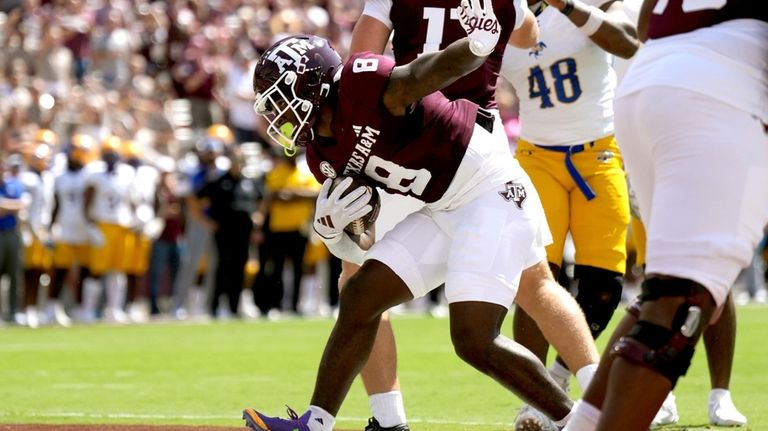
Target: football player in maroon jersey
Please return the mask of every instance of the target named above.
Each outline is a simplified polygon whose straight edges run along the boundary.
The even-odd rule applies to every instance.
[[[644,0],[638,27],[640,37],[650,39],[639,51],[616,94],[616,133],[648,232],[646,270],[638,319],[627,315],[613,335],[617,341],[605,352],[597,373],[566,429],[571,431],[646,430],[665,397],[689,368],[696,344],[705,328],[716,320],[741,269],[747,265],[768,221],[768,197],[763,190],[768,181],[768,146],[765,71],[765,60],[768,56],[768,11],[747,0]]]
[[[450,101],[437,91],[481,65],[497,44],[500,29],[490,4],[464,0],[458,14],[468,35],[439,52],[423,55],[409,64],[396,67],[391,59],[370,53],[354,55],[345,66],[324,39],[311,36],[290,37],[277,43],[263,55],[254,72],[255,109],[269,121],[268,134],[291,153],[297,145],[306,145],[308,166],[319,180],[326,178],[317,201],[314,228],[335,255],[362,266],[342,290],[339,315],[321,362],[310,408],[301,416],[290,410],[290,419],[269,417],[249,408],[243,412],[248,427],[262,431],[329,430],[351,384],[370,353],[377,332],[381,313],[393,306],[425,294],[444,282],[450,307],[452,340],[458,356],[557,420],[549,429],[566,424],[572,403],[530,352],[500,334],[500,326],[512,301],[554,310],[561,318],[560,324],[573,329],[567,333],[553,326],[542,328],[555,344],[568,344],[575,333],[582,339],[590,340],[588,329],[575,301],[555,284],[519,285],[522,269],[548,270],[543,246],[550,238],[536,190],[511,154],[502,131],[494,129],[494,117],[468,100]],[[365,253],[343,229],[347,224],[372,210],[365,186],[346,194],[349,178],[331,190],[332,177],[361,176],[385,191],[416,197],[425,203],[424,209],[407,217]]]
[[[383,52],[391,36],[396,64],[406,64],[423,54],[436,51],[463,37],[465,33],[457,19],[454,0],[411,0],[394,2],[390,0],[367,0],[363,12],[354,29],[350,49],[351,53],[369,51],[379,54]],[[472,101],[494,113],[498,130],[503,128],[496,111],[495,89],[506,44],[521,48],[530,48],[538,42],[538,30],[535,19],[524,0],[494,1],[494,8],[502,29],[498,45],[482,66],[453,83],[441,91],[451,100],[464,98]],[[373,415],[365,431],[407,431],[405,410],[396,371],[396,352],[395,341],[388,315],[384,313],[372,352],[360,375],[367,391]],[[405,216],[420,209],[423,204],[415,199],[384,193],[381,213],[376,223],[376,238],[380,238]],[[585,370],[580,375],[591,376],[598,358],[596,350],[583,347],[591,341],[575,339],[570,343],[584,355],[576,371]],[[531,270],[522,272],[521,285],[555,281],[546,271]],[[344,261],[340,287],[357,270],[357,266]],[[539,324],[546,324],[551,318],[539,318]]]

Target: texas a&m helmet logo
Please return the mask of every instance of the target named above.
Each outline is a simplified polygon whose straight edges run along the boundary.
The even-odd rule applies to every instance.
[[[522,202],[526,199],[527,195],[524,185],[513,181],[510,181],[505,184],[505,190],[498,193],[507,201],[513,201],[519,209],[522,209]]]

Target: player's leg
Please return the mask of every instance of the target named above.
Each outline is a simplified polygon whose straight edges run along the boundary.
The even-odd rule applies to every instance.
[[[540,263],[540,268],[550,274],[545,261],[545,252],[540,234],[546,223],[536,190],[526,176],[514,180],[514,185],[525,192],[525,199],[518,205],[501,197],[504,185],[483,195],[456,211],[433,214],[438,224],[445,229],[450,229],[452,240],[448,261],[446,284],[446,297],[449,303],[452,340],[457,354],[470,365],[492,378],[546,415],[547,426],[553,426],[548,420],[566,421],[572,406],[568,397],[551,377],[541,361],[526,348],[502,335],[500,327],[508,308],[515,299],[524,268]],[[567,293],[553,282],[552,289],[568,297]],[[586,338],[586,326],[582,323]]]
[[[64,283],[69,270],[64,268],[59,268],[54,264],[52,268],[49,272],[50,278],[48,290],[48,303],[46,312],[47,318],[49,322],[55,322],[59,325],[67,327],[71,325],[71,320],[65,311],[63,306],[60,300],[60,296],[63,289]],[[72,295],[78,307],[82,299],[80,295],[74,292],[75,288],[72,286]]]
[[[706,324],[716,307],[714,298],[700,285],[692,281],[678,278],[650,278],[644,285],[644,292],[659,296],[655,299],[645,298],[638,322],[630,330],[627,336],[622,338],[613,347],[615,358],[611,366],[605,401],[597,430],[614,430],[618,427],[629,430],[646,430],[668,393],[673,388],[679,377],[685,374],[694,351],[694,347]],[[655,360],[649,360],[651,352],[655,352]],[[686,288],[690,293],[681,294]]]
[[[304,256],[307,248],[308,238],[298,231],[293,231],[289,233],[288,256],[292,264],[293,280],[293,285],[291,301],[291,308],[294,313],[300,314],[299,305],[301,294],[302,281],[304,276]]]
[[[221,295],[228,291],[229,287],[233,280],[233,272],[236,271],[236,262],[235,253],[233,249],[233,236],[222,228],[220,228],[213,234],[214,244],[217,250],[218,262],[214,270],[214,283],[212,295],[209,304],[210,307],[208,311],[211,317],[215,319],[217,317],[220,300]],[[241,273],[243,268],[240,268]]]
[[[599,355],[581,309],[572,296],[555,281],[546,263],[542,261],[524,270],[516,299],[517,303],[532,316],[545,337],[552,345],[577,377],[582,390],[586,389],[599,360]],[[564,326],[570,329],[563,332]]]
[[[547,257],[553,274],[559,274],[559,266],[562,261],[564,244],[569,227],[569,203],[568,192],[562,185],[571,181],[566,171],[563,154],[543,149],[523,140],[518,143],[516,156],[521,166],[529,176],[539,194],[553,239],[553,243],[546,247]],[[549,344],[534,319],[526,312],[525,307],[517,307],[513,319],[513,330],[515,340],[533,352],[546,365],[547,353]],[[535,279],[529,281],[525,279],[529,276],[524,273],[521,285],[530,284],[534,285],[539,281]]]
[[[58,300],[64,285],[68,271],[72,268],[74,261],[73,253],[69,246],[61,243],[55,243],[53,253],[53,259],[49,292],[49,301],[56,301]],[[79,304],[81,300],[80,295],[72,289],[73,299]]]
[[[638,177],[631,177],[637,193],[643,218],[651,221],[648,225],[647,269],[649,277],[644,286],[657,282],[698,286],[686,295],[664,296],[644,303],[638,324],[614,348],[618,356],[611,366],[603,410],[598,429],[616,429],[617,424],[630,422],[639,429],[648,424],[675,380],[687,370],[687,356],[693,355],[693,347],[715,304],[723,304],[728,292],[740,269],[748,263],[753,245],[760,239],[762,228],[768,219],[768,198],[757,198],[760,187],[768,181],[768,149],[764,132],[758,120],[696,93],[666,88],[648,88],[617,103],[617,132],[622,131],[627,140],[626,153],[630,175],[638,171]],[[678,97],[688,108],[683,117],[670,106],[658,110],[658,97]],[[637,186],[641,172],[652,177],[652,189]],[[738,142],[740,151],[718,152],[725,142]],[[636,353],[644,349],[656,350],[667,354],[643,355],[639,361]],[[593,406],[600,404],[591,387],[585,397]],[[651,169],[640,169],[652,153]],[[653,274],[676,274],[675,278],[661,278]],[[668,294],[680,288],[667,288],[660,290]],[[722,121],[732,126],[732,130],[720,127]],[[699,250],[718,250],[703,255]],[[588,427],[568,428],[578,430],[596,429]],[[648,362],[651,357],[668,359]],[[693,150],[697,159],[687,157]],[[690,307],[697,301],[698,311]],[[706,286],[706,291],[700,292],[700,285]]]
[[[186,316],[190,290],[196,281],[197,270],[209,244],[207,240],[208,236],[204,226],[197,222],[192,217],[188,217],[184,235],[184,245],[181,257],[181,266],[173,287],[173,312],[175,316],[180,318]]]
[[[41,275],[45,266],[45,250],[42,244],[36,239],[32,239],[32,243],[24,248],[22,264],[23,272],[24,298],[23,304],[25,313],[27,318],[27,325],[31,327],[37,327],[40,323],[40,317],[37,306]]]
[[[131,306],[137,297],[140,278],[138,269],[140,256],[140,238],[138,234],[132,231],[128,231],[125,237],[125,249],[123,253],[123,259],[120,266],[124,270],[126,278],[126,307],[129,311],[130,316]]]
[[[159,301],[158,301],[160,289],[160,280],[162,273],[166,267],[169,267],[169,258],[173,244],[162,239],[158,239],[153,242],[151,249],[149,262],[148,283],[148,293],[150,305],[150,315],[154,316],[160,314]],[[175,277],[171,277],[172,282]]]
[[[629,177],[632,184],[641,218],[647,221],[650,215],[650,208],[654,195],[654,186],[655,168],[647,145],[650,141],[649,131],[644,121],[638,118],[641,110],[634,106],[635,100],[630,103],[627,99],[622,99],[624,104],[617,103],[615,116],[617,140],[621,145],[622,153],[629,167],[633,167],[635,174],[629,169]],[[594,431],[600,418],[600,411],[605,400],[609,377],[614,360],[610,347],[608,347],[603,354],[597,371],[589,387],[576,407],[573,419],[565,429],[572,431]],[[622,320],[612,335],[609,346],[614,345],[616,341],[627,334],[637,321],[637,317],[628,312]]]
[[[736,330],[736,313],[732,293],[730,293],[723,307],[719,319],[704,331],[704,343],[706,350],[711,386],[708,403],[708,412],[710,423],[715,425],[726,426],[743,425],[747,423],[747,419],[735,406],[732,400],[729,387],[735,348]]]
[[[592,335],[596,339],[606,327],[621,299],[627,256],[626,248],[627,230],[630,220],[629,195],[623,161],[614,137],[608,137],[596,141],[584,151],[575,157],[576,166],[585,177],[597,196],[588,201],[583,194],[576,190],[570,194],[571,209],[570,226],[576,252],[576,264],[573,277],[577,282],[576,300],[583,310]]]
[[[79,268],[76,275],[72,275],[72,284],[71,289],[76,300],[79,305],[82,305],[84,298],[84,284],[87,279],[91,277],[90,268],[90,261],[88,248],[87,246],[83,248],[87,251],[86,257],[78,262]]]
[[[322,408],[330,414],[335,416],[354,378],[362,368],[373,347],[378,330],[381,312],[412,298],[412,293],[401,279],[387,265],[375,260],[368,260],[350,279],[341,293],[339,315],[323,355],[311,404]]]
[[[20,278],[21,259],[22,255],[21,250],[22,245],[20,236],[15,229],[8,229],[0,232],[0,242],[2,246],[2,252],[0,258],[1,265],[0,274],[5,274],[9,281],[8,290],[9,320],[13,321],[20,310],[21,302],[23,293],[18,289],[21,287]]]
[[[285,287],[283,274],[284,272],[285,261],[288,255],[288,241],[286,232],[272,232],[273,243],[273,247],[271,251],[272,265],[272,283],[274,287],[272,294],[272,307],[280,311],[284,308],[282,306],[285,293]]]
[[[631,220],[631,235],[634,245],[635,253],[634,266],[640,268],[644,271],[645,265],[646,245],[647,241],[645,229],[640,217],[640,211],[637,203],[637,199],[630,189],[630,206],[632,215]],[[673,392],[670,392],[657,413],[652,422],[652,426],[658,426],[675,424],[680,420],[676,403],[676,398]],[[637,322],[640,310],[640,303],[638,299],[627,308],[627,312],[616,331],[611,336],[606,345],[611,347],[621,337],[627,334],[630,328]]]
[[[130,323],[130,318],[125,311],[127,290],[126,277],[127,250],[131,243],[129,229],[119,225],[111,224],[105,224],[101,227],[104,234],[107,251],[100,256],[105,262],[103,277],[106,294],[106,307],[104,311],[104,318],[119,323]]]
[[[391,428],[405,424],[407,420],[397,372],[397,358],[396,343],[388,312],[384,311],[381,315],[375,341],[368,359],[359,373],[369,399],[369,403],[373,418],[382,428]],[[339,278],[339,288],[342,292],[348,280],[361,268],[359,266],[342,260],[342,272]]]
[[[233,317],[239,317],[238,311],[245,278],[245,268],[247,263],[249,250],[250,239],[250,235],[243,235],[242,232],[250,232],[252,227],[249,222],[238,228],[237,228],[230,234],[232,238],[232,264],[231,281],[226,286],[229,310]]]
[[[481,372],[492,378],[530,404],[546,414],[550,418],[563,419],[571,412],[572,402],[551,377],[539,359],[523,346],[500,334],[501,325],[507,312],[506,308],[497,304],[476,301],[450,302],[451,335],[457,355],[463,360]]]
[[[436,224],[432,218],[420,213],[411,214],[368,251],[365,263],[346,283],[340,294],[339,315],[323,355],[310,408],[302,419],[311,420],[319,419],[324,430],[332,429],[335,416],[354,378],[363,367],[373,347],[382,313],[391,307],[416,297],[420,297],[444,281],[449,244],[449,238]],[[246,409],[246,421],[258,424],[258,420],[272,420]],[[285,422],[276,422],[279,429]]]
[[[515,340],[527,348],[544,363],[546,364],[548,351],[550,343],[541,330],[536,321],[520,303],[519,297],[516,301],[518,305],[515,310],[513,317],[513,335]],[[521,281],[521,291],[523,285],[529,284],[534,284],[539,280],[532,278],[524,272]],[[560,267],[552,263],[549,263],[550,271],[555,274],[560,271]]]
[[[35,268],[26,268],[24,271],[24,307],[27,318],[27,325],[33,328],[39,326],[39,318],[37,306],[38,293],[39,293],[40,278],[42,274],[42,270]]]
[[[413,295],[403,280],[387,265],[375,259],[369,259],[363,265],[350,279],[341,293],[339,314],[326,345],[320,364],[310,405],[306,412],[300,417],[290,410],[291,420],[265,416],[253,409],[246,409],[243,416],[246,421],[246,425],[253,429],[280,431],[311,428],[315,430],[332,431],[336,417],[353,381],[364,365],[372,349],[378,328],[381,313],[391,307],[412,299]],[[297,421],[301,422],[302,426],[296,425]]]
[[[373,417],[366,428],[370,431],[391,429],[391,431],[407,431],[407,419],[399,381],[397,374],[397,356],[396,343],[390,319],[389,313],[385,311],[381,317],[376,339],[370,355],[360,374],[363,383],[369,398],[369,403]],[[408,215],[421,209],[423,203],[413,198],[392,195],[387,193],[381,193],[380,197],[382,201],[381,209],[375,228],[377,240],[381,238]],[[342,262],[342,273],[339,279],[339,289],[343,289],[347,279],[360,268],[352,263]]]

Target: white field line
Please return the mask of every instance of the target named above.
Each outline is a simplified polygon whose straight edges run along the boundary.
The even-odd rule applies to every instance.
[[[169,420],[179,419],[190,420],[231,420],[236,418],[236,416],[230,415],[199,415],[182,414],[174,415],[143,413],[98,413],[76,412],[60,412],[38,413],[20,412],[16,413],[0,411],[0,417],[12,417],[51,418],[76,418],[99,419],[136,419]],[[466,421],[456,421],[440,419],[408,418],[408,423],[415,423],[450,424],[466,426],[511,426],[512,420],[508,423],[498,422]],[[368,417],[350,417],[342,416],[336,418],[337,421],[352,422],[366,422]]]

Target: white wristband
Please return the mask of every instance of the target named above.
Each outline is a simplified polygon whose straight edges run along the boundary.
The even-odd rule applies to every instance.
[[[590,13],[586,22],[581,26],[577,28],[587,36],[591,36],[595,34],[606,19],[607,15],[604,11],[594,6],[589,6]]]
[[[330,243],[324,241],[330,252],[335,256],[345,261],[358,265],[362,265],[366,252],[359,247],[358,244],[351,240],[346,233],[342,233],[334,242]]]

